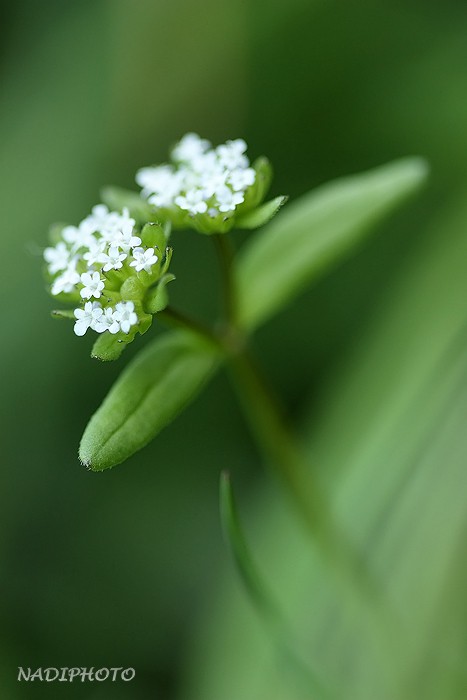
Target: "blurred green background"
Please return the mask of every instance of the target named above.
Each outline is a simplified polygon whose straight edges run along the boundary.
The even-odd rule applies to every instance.
[[[391,418],[380,413],[389,396],[404,402],[415,372],[441,357],[443,340],[466,320],[465,254],[467,245],[467,4],[458,0],[327,0],[250,0],[127,0],[27,1],[2,3],[0,114],[0,196],[2,216],[2,371],[1,581],[0,691],[3,699],[42,698],[240,700],[274,698],[264,684],[245,688],[252,673],[241,653],[254,661],[262,640],[248,650],[254,631],[229,638],[231,622],[256,616],[240,593],[221,582],[235,577],[220,535],[217,498],[218,471],[231,470],[247,517],[273,561],[288,546],[275,516],[258,509],[269,487],[258,455],[224,375],[217,377],[200,398],[151,445],[124,465],[103,474],[88,473],[77,462],[77,445],[87,421],[120,371],[147,338],[135,343],[114,366],[90,360],[91,338],[76,339],[68,323],[53,321],[41,274],[41,252],[50,222],[78,222],[98,200],[99,187],[108,183],[132,188],[135,169],[164,159],[169,145],[190,130],[215,142],[243,136],[253,157],[266,153],[275,167],[274,193],[295,197],[321,182],[409,154],[426,156],[433,169],[428,191],[378,230],[378,235],[258,334],[255,346],[294,420],[307,419],[321,463],[342,473],[377,433],[369,418],[378,413],[383,431]],[[209,319],[218,312],[217,279],[212,251],[204,238],[179,232],[175,240],[173,302]],[[17,666],[132,666],[137,678],[129,684],[17,684]],[[452,494],[458,494],[456,525],[448,546],[464,534],[465,484],[461,469],[438,508],[449,513]],[[429,550],[434,572],[442,570],[444,593],[462,579],[459,571],[436,559],[436,552],[451,551],[444,540]],[[413,438],[405,421],[405,433],[393,430],[389,469]],[[456,447],[455,464],[465,464],[461,420],[446,443]],[[435,689],[424,697],[451,700],[467,696]],[[441,447],[437,464],[449,476],[449,460]],[[424,537],[438,516],[437,509],[426,513]],[[354,510],[369,501],[355,488]],[[297,696],[276,689],[278,699],[291,700]],[[209,677],[220,668],[224,685]],[[467,687],[456,672],[455,689]],[[434,422],[419,427],[432,435]],[[429,392],[419,405],[430,404]]]

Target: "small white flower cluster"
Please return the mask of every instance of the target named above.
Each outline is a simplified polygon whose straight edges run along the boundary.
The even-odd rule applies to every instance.
[[[145,271],[150,274],[153,265],[159,260],[153,248],[143,248],[141,239],[135,232],[135,221],[125,208],[121,214],[110,210],[103,204],[94,207],[91,214],[77,226],[66,226],[61,232],[59,242],[53,247],[45,248],[44,258],[48,265],[48,272],[52,276],[51,293],[57,295],[63,293],[80,296],[84,300],[100,299],[104,297],[108,274],[112,271],[126,271],[126,276],[131,273],[131,267],[136,272]],[[100,303],[88,301],[83,309],[76,309],[74,313],[76,318],[75,331],[76,335],[83,335],[88,328],[101,332],[108,329],[112,334],[121,331],[127,333],[138,321],[133,302],[119,302],[114,309],[110,307],[103,308]]]
[[[245,154],[247,145],[243,139],[230,140],[214,149],[209,141],[200,138],[197,134],[189,133],[182,138],[171,153],[172,163],[158,166],[141,168],[136,175],[136,182],[143,188],[141,194],[151,204],[158,208],[178,209],[191,215],[206,214],[214,218],[220,213],[226,215],[232,212],[245,201],[246,190],[255,183],[256,173]]]
[[[107,330],[113,335],[121,331],[128,334],[132,325],[138,324],[138,318],[135,309],[134,303],[130,301],[117,303],[115,308],[109,307],[104,309],[99,302],[93,302],[89,301],[85,303],[84,309],[78,308],[73,311],[76,319],[74,327],[75,334],[79,336],[83,336],[89,328],[99,333],[102,333]]]

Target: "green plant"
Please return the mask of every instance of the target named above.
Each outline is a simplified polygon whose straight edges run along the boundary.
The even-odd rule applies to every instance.
[[[125,346],[149,330],[154,318],[175,328],[150,343],[131,361],[89,423],[82,438],[79,454],[82,464],[94,471],[102,471],[122,462],[144,446],[190,402],[219,367],[227,366],[259,445],[300,512],[350,602],[359,605],[364,595],[380,613],[383,607],[364,560],[334,522],[325,500],[313,478],[313,466],[302,452],[249,348],[251,334],[354,248],[385,217],[421,186],[427,174],[426,164],[419,159],[405,159],[365,173],[333,182],[303,196],[274,218],[287,199],[281,196],[264,203],[272,173],[267,159],[260,158],[251,166],[245,154],[246,144],[239,139],[213,149],[209,143],[190,133],[174,147],[169,164],[139,170],[136,178],[143,192],[139,194],[109,187],[102,192],[103,202],[77,227],[53,227],[52,245],[44,253],[52,295],[65,302],[85,304],[73,311],[55,311],[54,316],[75,319],[75,334],[84,335],[89,328],[99,334],[91,355],[102,360],[117,360]],[[172,230],[190,229],[209,237],[215,246],[222,275],[224,316],[210,327],[170,306],[167,285],[175,279],[170,271]],[[249,591],[271,619],[280,619],[251,563],[237,520],[228,479],[222,480],[221,501],[225,529]],[[260,229],[237,255],[228,233],[235,228]],[[305,665],[305,676],[320,697],[333,696]],[[303,669],[292,645],[285,648],[295,667]]]

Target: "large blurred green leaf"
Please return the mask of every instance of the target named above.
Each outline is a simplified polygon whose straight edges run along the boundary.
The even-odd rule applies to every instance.
[[[143,447],[193,399],[216,366],[218,355],[211,345],[192,333],[178,331],[166,334],[152,343],[130,363],[115,384],[101,406],[91,419],[81,441],[79,455],[83,464],[95,471],[101,471],[119,464]]]
[[[323,400],[310,423],[309,449],[320,468],[315,474],[328,493],[337,520],[364,554],[382,593],[383,607],[363,597],[352,608],[341,595],[341,586],[276,496],[267,499],[249,534],[256,540],[254,547],[303,645],[318,672],[340,689],[339,700],[463,700],[467,695],[465,631],[467,622],[465,537],[467,533],[467,433],[464,426],[467,413],[467,206],[463,200],[438,221],[399,277],[393,280],[371,326],[341,371],[334,371]],[[216,624],[196,642],[208,662],[199,670],[200,655],[193,662],[196,692],[183,696],[190,698],[241,700],[302,700],[287,679],[266,634],[236,588],[229,584],[220,599]]]
[[[361,241],[371,228],[403,202],[410,195],[419,188],[426,177],[427,167],[423,160],[412,158],[395,162],[360,175],[346,178],[327,184],[304,196],[291,205],[271,224],[252,239],[240,258],[237,271],[240,321],[249,328],[259,325],[279,310],[307,285]]]

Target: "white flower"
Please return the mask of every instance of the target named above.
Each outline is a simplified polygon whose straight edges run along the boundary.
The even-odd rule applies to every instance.
[[[173,206],[174,199],[179,193],[181,188],[177,185],[174,184],[171,188],[168,188],[161,193],[151,195],[148,199],[148,202],[158,208],[169,208]]]
[[[48,270],[50,274],[55,274],[60,271],[67,269],[70,259],[71,254],[68,248],[62,240],[54,247],[47,247],[44,251],[44,258],[47,263],[49,263]]]
[[[124,253],[120,252],[119,248],[111,245],[107,253],[101,252],[97,259],[97,262],[104,263],[103,270],[105,272],[110,271],[112,268],[116,270],[122,268],[123,262],[127,257],[127,253],[123,252]]]
[[[246,168],[249,164],[248,158],[244,154],[247,148],[246,142],[242,139],[237,139],[228,141],[224,144],[217,147],[216,151],[219,161],[222,165],[230,170],[233,170],[237,168]]]
[[[92,208],[92,213],[82,221],[83,228],[88,228],[92,233],[96,232],[100,232],[108,227],[115,217],[116,212],[110,212],[107,206],[103,204],[99,204]]]
[[[231,185],[234,191],[244,191],[248,187],[254,184],[256,177],[256,171],[252,168],[239,169],[232,170],[229,174],[227,182]]]
[[[141,168],[136,174],[135,178],[138,185],[143,188],[142,194],[145,198],[154,193],[160,194],[164,192],[167,188],[171,188],[173,184],[174,172],[173,166],[167,165],[160,165],[162,166],[148,167]]]
[[[200,188],[200,173],[196,172],[190,163],[190,166],[181,165],[177,173],[179,180],[179,190],[175,193],[174,198],[178,194],[180,194],[194,188]]]
[[[128,333],[131,326],[138,324],[138,319],[137,315],[134,310],[134,303],[130,301],[126,302],[120,302],[116,304],[115,310],[112,318],[120,324],[120,328],[124,333]]]
[[[210,199],[214,195],[217,190],[226,184],[226,180],[230,172],[222,168],[216,168],[201,175],[200,180],[206,199]]]
[[[132,253],[134,260],[130,264],[131,267],[134,267],[137,272],[144,270],[149,273],[151,272],[151,268],[158,260],[158,256],[154,252],[154,248],[149,248],[145,251],[143,247],[138,247],[133,249]]]
[[[187,192],[185,196],[180,196],[176,197],[175,202],[180,208],[187,211],[191,214],[204,213],[207,211],[207,204],[205,200],[205,194],[203,190],[199,189],[192,189]]]
[[[141,238],[137,236],[133,235],[133,227],[128,225],[115,232],[110,242],[110,246],[120,248],[124,253],[128,253],[130,249],[141,245]]]
[[[94,330],[95,330],[99,333],[105,332],[107,329],[112,334],[118,333],[120,329],[120,324],[115,318],[115,311],[111,307],[107,307],[97,320],[94,326]]]
[[[179,171],[171,174],[169,178],[168,176],[163,183],[161,182],[148,199],[149,203],[157,207],[169,207],[173,206],[173,200],[186,186],[184,181],[186,173],[183,169]]]
[[[122,214],[116,214],[115,225],[114,223],[116,229],[125,232],[133,231],[136,222],[129,214],[129,210],[123,207]]]
[[[90,327],[94,329],[96,325],[99,321],[103,313],[101,306],[98,302],[89,302],[91,301],[85,303],[84,309],[78,308],[74,310],[74,314],[77,320],[74,326],[74,331],[76,335],[83,336]]]
[[[80,279],[80,275],[76,271],[76,259],[73,259],[66,270],[58,277],[54,281],[51,288],[51,292],[53,295],[57,295],[63,292],[68,293],[75,291],[75,285],[79,283]]]
[[[243,193],[239,192],[233,192],[228,186],[223,186],[217,190],[215,194],[218,206],[220,212],[225,212],[234,211],[237,205],[242,203],[244,201],[244,197]]]
[[[102,204],[92,207],[92,213],[81,222],[80,226],[84,231],[88,231],[90,233],[102,233],[105,231],[112,231],[116,228],[118,221],[120,215],[116,212],[110,212],[107,206]]]
[[[243,139],[229,140],[215,148],[206,140],[193,133],[188,133],[180,140],[171,153],[172,163],[150,168],[144,168],[138,171],[135,179],[142,188],[142,196],[147,197],[149,202],[159,208],[171,208],[175,206],[193,216],[205,214],[214,219],[221,213],[234,212],[237,206],[245,201],[245,193],[256,181],[256,171],[251,167],[246,153],[247,145]]]
[[[94,263],[99,262],[99,259],[105,247],[106,243],[102,238],[98,238],[90,234],[87,246],[88,250],[82,255],[83,259],[87,262],[88,266],[92,266]]]
[[[174,161],[181,162],[187,162],[189,163],[199,156],[207,151],[211,146],[210,142],[204,139],[201,139],[196,133],[187,133],[178,143],[173,150],[171,155]]]
[[[224,166],[220,163],[216,153],[213,149],[204,153],[201,153],[192,159],[190,163],[185,167],[191,171],[198,177],[208,176],[213,173],[220,170],[224,170]]]
[[[206,213],[216,207],[216,200],[210,201],[215,197],[221,212],[234,211],[237,205],[244,201],[243,193],[255,182],[256,176],[255,170],[249,167],[249,161],[246,155],[247,145],[243,139],[230,140],[216,148],[212,148],[210,142],[193,133],[187,133],[176,146],[171,153],[173,163],[139,170],[136,176],[137,183],[143,188],[141,195],[147,197],[150,203],[159,208],[169,208],[175,205],[193,215]]]
[[[119,232],[124,231],[126,235],[132,232],[136,221],[130,217],[128,209],[123,209],[122,215],[115,211],[109,211],[105,205],[101,204],[93,207],[91,214],[82,221],[79,228],[82,232],[84,239],[91,234],[99,233],[107,242],[113,242],[113,239]],[[86,245],[86,239],[82,242]]]
[[[104,282],[101,278],[99,272],[87,272],[81,274],[80,281],[84,285],[80,292],[81,297],[85,299],[89,299],[94,296],[97,299],[101,297],[101,293],[104,287]]]
[[[68,243],[72,245],[76,244],[77,242],[81,242],[82,234],[78,227],[69,225],[69,226],[64,227],[61,233],[62,238]]]
[[[61,233],[62,237],[71,247],[73,253],[74,253],[83,247],[87,247],[93,238],[92,231],[82,221],[78,227],[72,226],[66,226]]]

